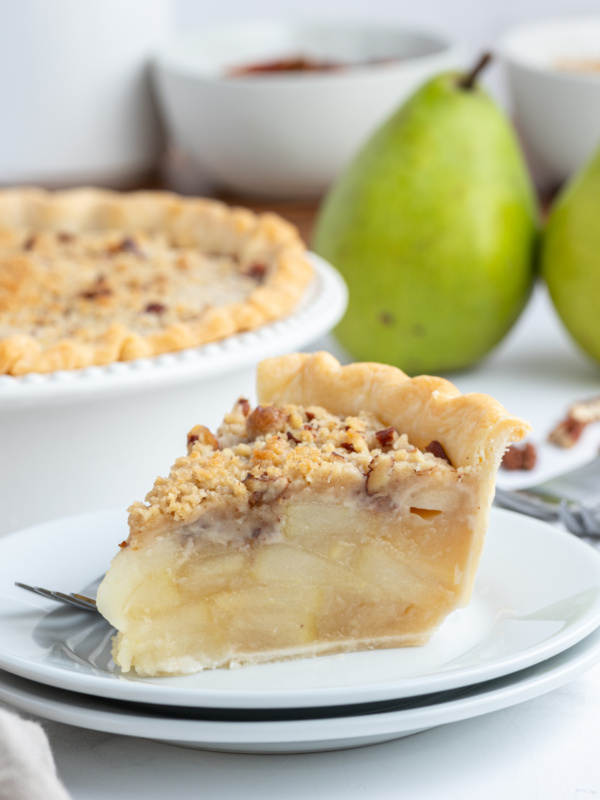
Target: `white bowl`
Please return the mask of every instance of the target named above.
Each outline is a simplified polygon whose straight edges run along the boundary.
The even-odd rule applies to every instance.
[[[317,274],[300,306],[292,315],[262,328],[201,347],[140,360],[78,370],[20,376],[0,376],[0,473],[2,480],[0,534],[38,522],[80,512],[112,507],[125,509],[136,499],[143,499],[158,475],[166,473],[176,458],[185,453],[186,433],[196,422],[215,428],[240,395],[254,400],[255,366],[260,359],[308,347],[336,324],[345,311],[347,296],[346,286],[336,271],[320,258],[311,256]]]
[[[591,156],[600,143],[600,72],[577,72],[561,68],[561,60],[600,60],[600,17],[587,18],[575,18],[531,24],[513,31],[506,35],[500,44],[499,51],[505,64],[518,128],[531,161],[537,181],[543,187],[558,185],[573,175]]]
[[[371,131],[430,76],[461,64],[457,49],[446,39],[428,31],[409,29],[397,23],[267,21],[247,22],[207,28],[175,41],[157,56],[155,72],[159,99],[171,135],[176,145],[193,159],[203,174],[221,188],[252,196],[300,198],[320,196],[345,166]],[[324,61],[351,62],[360,65],[337,72],[273,73],[259,76],[227,77],[227,69],[299,55]],[[386,63],[367,63],[376,59],[392,59]]]

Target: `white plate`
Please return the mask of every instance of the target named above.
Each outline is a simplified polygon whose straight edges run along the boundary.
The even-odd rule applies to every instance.
[[[33,373],[19,377],[0,375],[0,410],[38,407],[101,397],[111,397],[133,392],[137,393],[165,385],[176,386],[228,373],[259,361],[263,358],[293,351],[321,337],[337,323],[345,311],[347,300],[347,288],[339,273],[325,261],[314,254],[309,254],[309,259],[315,269],[315,275],[301,303],[293,313],[282,319],[249,332],[233,336],[207,345],[152,357],[69,371],[62,370],[47,374]]]
[[[0,698],[20,710],[59,722],[93,730],[151,739],[198,748],[243,753],[285,753],[312,752],[370,745],[399,738],[438,726],[475,717],[511,706],[553,690],[582,674],[600,660],[600,631],[596,631],[576,645],[546,661],[511,675],[464,689],[398,702],[396,710],[353,716],[336,716],[319,719],[269,721],[211,721],[173,716],[165,708],[157,715],[152,708],[94,698],[50,687],[0,672]]]
[[[472,601],[468,607],[452,613],[426,646],[306,659],[233,670],[214,670],[183,677],[149,679],[122,675],[110,658],[111,629],[101,618],[62,607],[13,587],[14,580],[68,591],[82,589],[104,571],[126,532],[123,512],[98,512],[46,523],[0,539],[0,668],[21,676],[66,689],[119,700],[222,709],[276,709],[346,705],[408,697],[466,686],[515,672],[549,658],[575,644],[600,625],[600,555],[582,541],[535,520],[494,508]]]

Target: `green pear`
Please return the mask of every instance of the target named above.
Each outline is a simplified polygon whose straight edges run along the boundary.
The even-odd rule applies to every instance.
[[[312,247],[339,269],[348,284],[350,296],[347,313],[336,330],[337,337],[355,358],[396,364],[409,373],[454,371],[477,362],[505,336],[526,304],[533,283],[538,214],[533,188],[511,125],[491,99],[473,82],[483,62],[469,75],[445,73],[426,83],[372,135],[332,188],[319,211]]]
[[[560,193],[552,208],[542,237],[541,256],[541,270],[556,309],[565,326],[581,348],[600,362],[600,149],[589,163],[582,168]]]

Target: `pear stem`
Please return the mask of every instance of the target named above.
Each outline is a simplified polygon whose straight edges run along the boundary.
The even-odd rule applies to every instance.
[[[485,52],[479,59],[474,66],[459,82],[459,87],[469,91],[474,88],[475,81],[492,59],[492,54],[489,52]]]

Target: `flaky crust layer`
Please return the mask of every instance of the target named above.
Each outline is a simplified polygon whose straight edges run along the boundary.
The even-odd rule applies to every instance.
[[[26,323],[22,332],[7,324],[10,333],[0,337],[0,374],[21,375],[27,373],[79,368],[139,358],[201,345],[259,326],[289,314],[299,301],[313,274],[305,249],[295,228],[274,214],[257,215],[246,209],[232,208],[214,200],[182,198],[166,192],[141,192],[124,194],[89,188],[52,193],[38,189],[0,190],[0,331],[3,325],[3,315],[16,308]],[[26,238],[55,232],[63,236],[92,235],[103,231],[157,238],[174,248],[230,258],[243,269],[259,263],[264,272],[243,299],[207,306],[193,319],[173,320],[147,332],[136,330],[118,318],[87,328],[80,307],[65,309],[77,322],[77,336],[56,338],[31,335],[30,328],[44,325],[45,304],[65,302],[60,295],[60,264],[42,263],[31,256]],[[14,241],[14,231],[23,236],[22,252],[3,252],[3,241]]]
[[[382,364],[362,362],[343,366],[329,353],[321,352],[310,355],[298,353],[264,360],[258,365],[257,374],[258,399],[262,403],[312,405],[321,405],[334,414],[353,415],[361,411],[370,412],[387,424],[406,434],[414,446],[423,448],[434,439],[441,442],[453,465],[477,469],[484,465],[495,473],[503,453],[510,442],[520,441],[532,430],[527,422],[509,414],[504,407],[490,396],[476,393],[462,395],[453,384],[442,378],[430,376],[409,377],[398,368]]]

